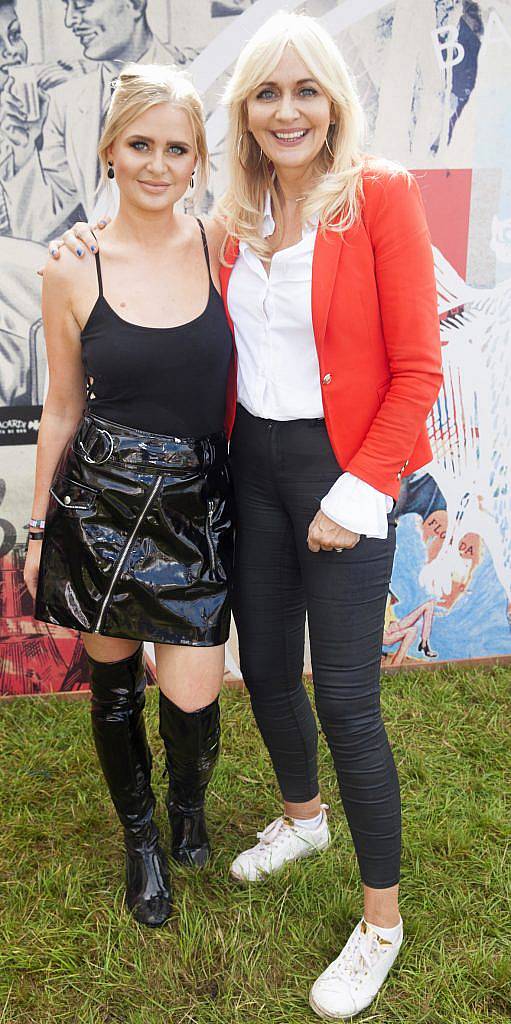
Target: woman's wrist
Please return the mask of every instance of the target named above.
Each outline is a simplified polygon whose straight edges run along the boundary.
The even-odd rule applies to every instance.
[[[45,526],[45,519],[41,518],[31,517],[28,524],[28,529],[39,529],[44,530]]]
[[[28,531],[25,547],[25,554],[28,554],[29,546],[34,543],[37,544],[42,542],[44,538],[44,530],[40,529],[33,529],[29,528]]]

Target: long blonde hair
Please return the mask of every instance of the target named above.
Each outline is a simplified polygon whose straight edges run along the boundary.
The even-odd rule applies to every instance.
[[[229,114],[228,154],[230,181],[227,191],[218,204],[218,212],[223,217],[229,235],[248,243],[254,252],[264,259],[270,255],[270,245],[260,234],[265,197],[270,192],[276,225],[276,238],[283,236],[283,222],[274,173],[248,129],[247,98],[274,70],[289,43],[293,46],[331,102],[334,124],[329,130],[326,143],[315,160],[315,175],[309,192],[300,204],[303,224],[318,213],[323,227],[342,233],[358,219],[362,197],[362,174],[364,163],[361,148],[365,124],[362,108],[349,72],[339,50],[331,36],[310,16],[281,11],[274,15],[258,30],[241,51],[223,98]]]
[[[144,64],[132,62],[123,67],[115,83],[103,130],[98,145],[98,154],[102,172],[100,185],[108,182],[107,172],[108,166],[107,151],[115,139],[132,121],[152,107],[164,102],[169,102],[187,112],[191,123],[197,160],[198,192],[206,186],[209,174],[209,158],[207,146],[203,103],[197,91],[183,70],[173,66]]]

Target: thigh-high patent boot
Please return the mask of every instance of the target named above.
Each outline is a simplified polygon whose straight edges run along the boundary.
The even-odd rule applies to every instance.
[[[117,814],[124,828],[126,855],[126,903],[135,918],[141,923],[154,927],[165,924],[171,910],[171,895],[167,860],[160,846],[158,832],[153,820],[155,800],[151,787],[151,772],[152,758],[146,735],[143,713],[146,681],[142,646],[132,656],[114,663],[101,663],[89,657],[92,676],[91,688],[92,692],[91,708],[92,730],[98,756]]]

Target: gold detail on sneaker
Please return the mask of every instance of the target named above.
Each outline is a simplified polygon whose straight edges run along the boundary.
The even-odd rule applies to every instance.
[[[390,940],[386,940],[379,935],[372,927],[371,930],[376,938],[379,944],[386,946],[391,946],[394,944]],[[365,935],[367,932],[368,926],[364,919],[361,923],[361,933]]]

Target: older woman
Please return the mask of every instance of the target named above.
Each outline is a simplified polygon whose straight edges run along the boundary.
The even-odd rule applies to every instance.
[[[362,112],[338,47],[312,18],[283,13],[269,20],[243,48],[228,87],[230,185],[218,209],[228,231],[223,250],[222,289],[237,348],[237,374],[233,376],[228,413],[238,524],[235,575],[235,608],[242,668],[256,720],[269,751],[284,800],[284,813],[259,834],[260,842],[238,856],[231,867],[234,878],[257,882],[291,861],[327,848],[330,838],[317,778],[317,724],[302,681],[305,615],[309,622],[316,708],[331,751],[364,887],[364,914],[340,954],[314,984],[309,998],[314,1011],[328,1019],[348,1018],[371,1004],[399,951],[403,934],[398,905],[400,862],[400,800],[398,778],[380,711],[379,683],[381,644],[395,544],[394,506],[402,476],[427,463],[431,454],[424,424],[441,382],[441,360],[431,246],[418,186],[403,168],[363,156],[361,148]]]

